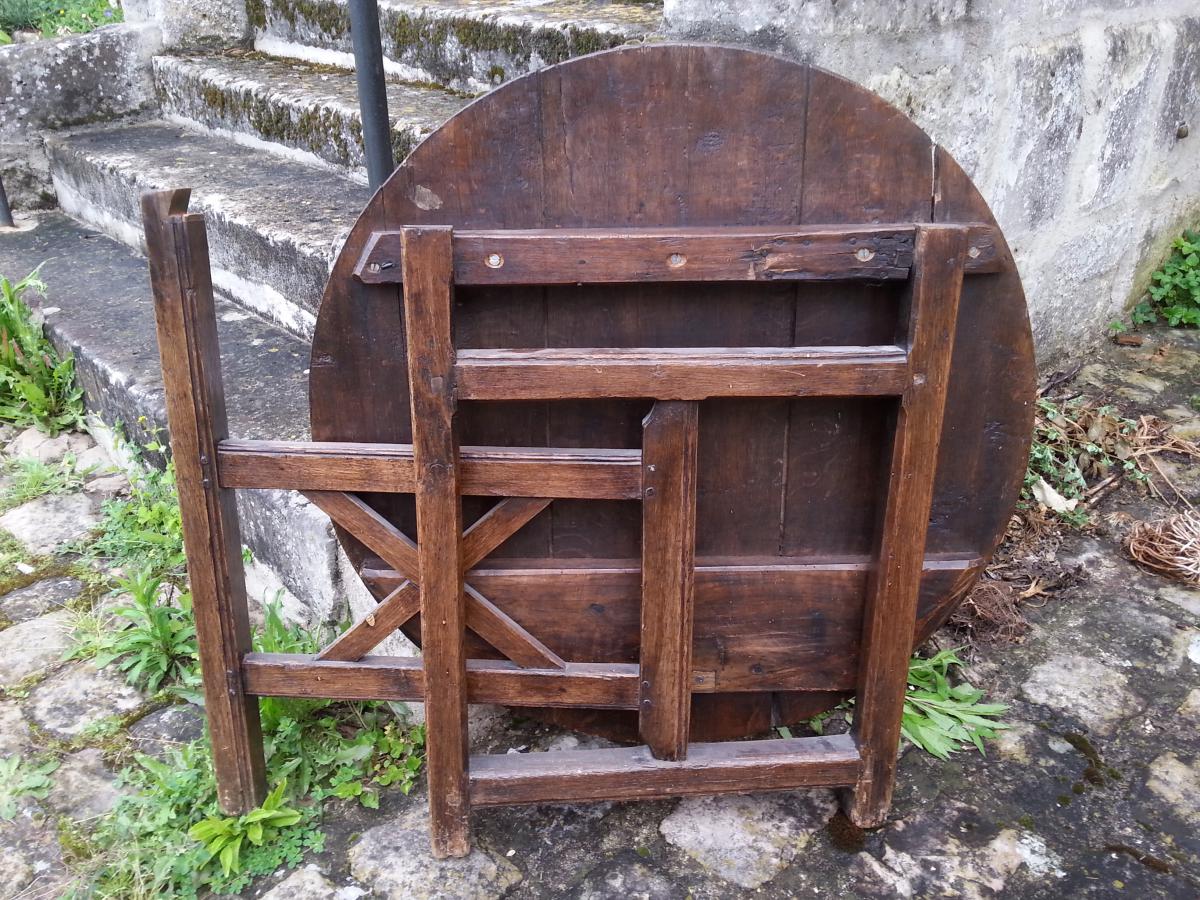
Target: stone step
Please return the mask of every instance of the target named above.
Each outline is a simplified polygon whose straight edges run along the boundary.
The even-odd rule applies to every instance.
[[[191,209],[206,215],[215,286],[235,301],[279,324],[300,338],[310,338],[324,284],[337,248],[368,198],[368,189],[329,169],[320,169],[159,120],[47,136],[46,144],[54,186],[63,211],[133,248],[143,245],[139,195],[146,190],[188,187],[193,189]]]
[[[17,278],[39,265],[48,290],[42,304],[50,337],[60,351],[74,353],[78,381],[85,391],[88,410],[109,425],[122,424],[131,439],[141,443],[156,429],[166,429],[167,421],[146,261],[134,251],[56,212],[40,213],[32,225],[4,235],[0,243],[0,273]],[[307,439],[308,435],[307,389],[308,343],[219,296],[217,304],[219,338],[231,435],[247,438]],[[349,590],[362,593],[356,578],[344,590],[341,559],[327,518],[292,491],[239,491],[238,498],[243,540],[305,606],[309,621],[331,621],[346,615],[343,604]]]
[[[380,0],[381,35],[387,71],[410,81],[429,81],[473,94],[525,73],[577,56],[648,38],[661,25],[662,5],[582,0],[427,0]],[[250,22],[255,31],[255,49],[268,53],[352,68],[348,0],[246,0]]]
[[[204,129],[253,147],[264,147],[307,163],[328,164],[351,171],[352,176],[365,183],[360,114],[353,72],[294,59],[279,59],[249,50],[214,55],[158,56],[153,61],[155,89],[164,117],[180,124]],[[460,109],[467,102],[463,96],[393,79],[388,85],[388,108],[393,123],[392,140],[396,162],[401,161],[423,137]]]

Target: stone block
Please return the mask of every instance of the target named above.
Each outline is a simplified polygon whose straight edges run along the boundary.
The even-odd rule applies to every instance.
[[[80,736],[90,727],[108,718],[124,716],[136,710],[144,701],[139,691],[127,683],[119,673],[110,668],[97,670],[90,662],[80,662],[67,668],[39,684],[31,693],[25,710],[30,720],[55,737],[67,740]]]
[[[140,110],[154,102],[149,68],[150,56],[160,48],[160,35],[155,27],[122,24],[104,27],[90,33],[11,46],[0,53],[0,95],[6,99],[0,106],[0,143],[24,142],[39,131],[92,122]]]
[[[1033,47],[1019,47],[1005,60],[1011,79],[1008,107],[1009,126],[1005,132],[998,135],[998,182],[1001,188],[992,205],[1004,227],[1038,227],[1054,217],[1062,208],[1072,162],[1084,124],[1084,65],[1082,48],[1076,40],[1066,39]]]
[[[34,554],[49,554],[65,544],[84,538],[100,520],[97,504],[90,495],[78,494],[47,495],[28,502],[0,516],[0,528],[11,533]]]
[[[790,864],[795,854],[804,848],[813,833],[823,828],[838,807],[832,791],[813,790],[783,795],[701,797],[684,799],[660,825],[660,831],[666,841],[686,853],[712,874],[748,890],[757,889],[774,878]]]
[[[477,846],[464,858],[435,859],[429,851],[428,808],[421,804],[412,804],[406,808],[396,820],[367,830],[349,852],[350,870],[354,878],[385,900],[495,900],[522,880],[521,872],[505,858]]]
[[[71,614],[66,611],[59,611],[0,630],[0,685],[11,686],[25,678],[47,669],[59,662],[71,646]]]
[[[91,819],[104,814],[111,810],[121,796],[121,792],[116,783],[116,776],[107,765],[100,750],[89,748],[67,755],[52,775],[54,785],[47,799],[47,805],[56,812],[76,820]]]
[[[0,616],[12,623],[22,622],[35,618],[53,610],[62,608],[81,593],[83,586],[77,579],[69,577],[61,577],[41,580],[0,597]]]
[[[1078,720],[1098,734],[1111,734],[1122,720],[1139,711],[1145,703],[1129,689],[1127,676],[1095,659],[1078,655],[1055,656],[1036,666],[1022,687],[1022,692],[1029,700],[1052,708],[1065,715]]]

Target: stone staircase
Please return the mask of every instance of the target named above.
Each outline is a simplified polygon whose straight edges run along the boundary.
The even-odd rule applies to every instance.
[[[74,352],[91,409],[137,435],[166,425],[141,231],[138,196],[145,190],[191,186],[193,208],[207,219],[232,434],[244,437],[306,438],[308,345],[326,277],[341,240],[368,198],[345,2],[337,0],[246,0],[256,48],[205,54],[163,55],[152,60],[158,115],[47,135],[46,150],[61,212],[44,215],[36,228],[5,237],[0,252],[6,272],[44,263],[49,327],[56,343]],[[396,161],[472,97],[503,81],[576,55],[648,38],[658,26],[660,7],[572,0],[533,4],[527,0],[403,2],[383,0],[380,13]],[[292,492],[241,492],[244,540],[304,604],[314,621],[343,617],[347,598],[357,614],[371,605],[336,546],[327,519]]]

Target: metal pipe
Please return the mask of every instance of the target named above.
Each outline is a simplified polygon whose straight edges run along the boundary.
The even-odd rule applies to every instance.
[[[395,167],[391,143],[391,131],[385,82],[377,0],[350,0],[349,8],[365,157],[370,188],[373,192],[389,177]]]
[[[15,226],[8,200],[3,184],[2,178],[0,178],[0,227],[13,227]]]

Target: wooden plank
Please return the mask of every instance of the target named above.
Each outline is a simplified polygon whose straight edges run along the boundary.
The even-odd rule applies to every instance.
[[[696,566],[693,669],[715,672],[714,691],[813,690],[848,691],[856,688],[863,605],[870,565],[865,557],[854,561],[804,562],[776,559],[775,564],[723,565],[701,558]],[[540,641],[566,660],[637,663],[639,651],[641,579],[639,559],[607,561],[585,560],[540,561],[499,560],[467,573],[468,581],[508,615],[534,628]],[[971,577],[981,569],[977,557],[927,561],[921,585],[919,633],[945,609],[943,599],[964,576]],[[379,591],[391,591],[404,581],[392,571],[369,568],[360,574]]]
[[[510,498],[502,501],[472,525],[463,536],[463,549],[464,569],[472,568],[488,556],[519,529],[535,517],[553,501],[545,498]]]
[[[900,395],[907,383],[907,358],[902,348],[886,345],[872,347],[764,348],[572,348],[525,351],[504,349],[460,351],[455,369],[459,398],[473,400],[530,400],[647,397],[663,400],[698,400],[710,397],[879,396]]]
[[[240,680],[240,659],[251,647],[238,520],[234,494],[218,485],[213,464],[219,442],[228,435],[204,216],[187,213],[189,189],[143,194],[142,207],[169,424],[208,719],[220,808],[230,816],[245,813],[260,805],[266,792],[264,759],[257,701],[246,694]]]
[[[884,822],[892,795],[909,656],[912,643],[946,397],[967,242],[965,231],[956,227],[930,225],[918,230],[913,278],[910,286],[904,339],[910,348],[914,383],[898,405],[889,469],[888,491],[882,516],[876,567],[872,570],[865,611],[853,734],[863,755],[864,765],[846,812],[861,827],[874,827]]]
[[[502,610],[468,584],[465,588],[466,596],[466,623],[469,628],[514,662],[525,667],[562,669],[565,664],[562,659]]]
[[[244,658],[242,666],[247,693],[262,696],[372,700],[421,701],[425,699],[425,672],[421,658],[368,656],[358,661],[322,660],[309,655],[249,653]],[[638,703],[638,667],[633,664],[568,663],[562,669],[529,669],[507,660],[468,660],[465,665],[468,702],[528,707],[619,709],[636,710]]]
[[[466,618],[463,599],[462,520],[457,442],[454,435],[453,348],[450,318],[452,302],[451,261],[451,229],[447,227],[408,228],[402,232],[405,312],[413,433],[423,654],[426,673],[425,700],[432,853],[437,857],[464,856],[470,851],[467,769],[466,686],[464,645]]]
[[[222,487],[237,488],[412,493],[415,484],[410,444],[225,440],[218,447],[219,476]],[[639,450],[464,446],[460,450],[463,495],[514,497],[539,496],[587,499],[637,499],[640,495],[640,454]]]
[[[318,658],[351,661],[364,657],[393,631],[402,626],[420,611],[419,588],[410,581],[406,581],[385,597],[371,613],[353,625],[320,653]],[[511,498],[502,502],[466,531],[463,537],[463,566],[465,570],[479,563],[552,501],[544,499],[527,499]],[[532,652],[534,658],[541,660],[558,659],[538,651],[544,649],[537,643]],[[486,624],[496,619],[485,610],[482,615],[475,613]],[[478,605],[473,596],[467,596],[468,605]]]
[[[319,660],[354,661],[362,658],[393,632],[404,625],[420,611],[420,591],[414,582],[406,580],[382,599],[368,615],[354,624],[318,654]]]
[[[365,502],[354,495],[337,491],[303,491],[304,495],[331,518],[409,579],[416,579],[418,570],[418,551],[415,543]]]
[[[698,403],[657,401],[644,423],[643,464],[643,533],[640,660],[641,676],[640,736],[657,759],[678,760],[687,757],[692,684],[692,662],[698,423]]]
[[[474,756],[470,759],[472,803],[480,806],[543,803],[571,803],[599,800],[623,801],[704,794],[743,793],[794,789],[809,786],[833,786],[853,783],[860,766],[859,753],[849,735],[691,745],[686,762],[656,759],[646,747]]]
[[[454,280],[457,285],[534,285],[700,281],[814,281],[907,279],[912,263],[914,223],[763,228],[759,226],[722,227],[464,230],[454,234]],[[365,284],[397,284],[401,278],[400,232],[374,232],[353,274]],[[999,265],[994,227],[983,223],[970,224],[969,253],[964,271],[975,273],[995,272]]]

